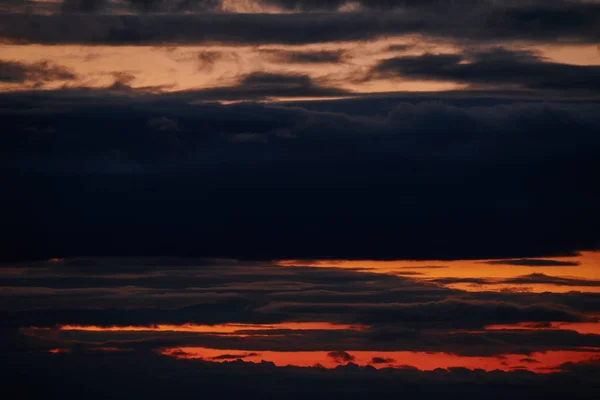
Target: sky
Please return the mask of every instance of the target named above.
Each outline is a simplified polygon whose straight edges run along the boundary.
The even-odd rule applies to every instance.
[[[22,398],[101,399],[205,397],[274,399],[403,397],[440,398],[598,398],[600,385],[600,109],[600,1],[589,0],[0,0],[0,231],[0,345],[2,386]]]

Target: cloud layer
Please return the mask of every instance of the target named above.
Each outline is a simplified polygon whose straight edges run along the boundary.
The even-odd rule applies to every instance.
[[[396,12],[386,11],[391,2],[381,2],[382,7],[370,7],[360,12],[325,12],[248,14],[227,12],[206,13],[205,10],[220,10],[214,1],[183,1],[173,2],[151,1],[129,2],[137,13],[122,15],[109,12],[36,14],[6,11],[0,17],[3,27],[0,31],[0,37],[9,40],[51,44],[66,43],[91,44],[188,44],[214,41],[232,43],[316,43],[371,39],[384,35],[419,34],[470,41],[563,41],[597,43],[599,38],[597,23],[600,7],[593,1],[562,1],[517,3],[513,2],[483,2],[474,7],[460,2],[447,7],[444,2],[430,1],[424,8],[423,3],[393,2]],[[331,4],[335,9],[342,3],[304,2],[277,2],[278,6],[323,11],[323,5]],[[66,2],[65,8],[93,12],[100,3],[74,2]],[[180,13],[187,8],[197,11],[192,13]]]
[[[600,114],[595,103],[510,103],[510,99],[471,100],[448,97],[437,102],[415,97],[280,104],[188,104],[207,93],[199,92],[123,97],[98,92],[65,92],[42,94],[4,94],[0,100],[5,105],[2,120],[3,173],[8,191],[4,227],[12,238],[4,257],[83,255],[189,255],[255,258],[408,258],[419,259],[502,258],[566,254],[598,246],[598,195],[593,188],[599,145]],[[304,77],[257,74],[247,77],[231,94],[266,93],[300,86],[309,92],[324,91]]]

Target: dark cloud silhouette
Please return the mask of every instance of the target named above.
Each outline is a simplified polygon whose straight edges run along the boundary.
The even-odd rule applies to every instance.
[[[483,262],[486,264],[493,265],[512,265],[516,266],[539,267],[575,267],[580,265],[580,263],[575,261],[564,261],[544,259],[510,259],[506,260],[495,260]]]
[[[260,354],[256,353],[243,353],[241,354],[224,354],[213,357],[212,356],[212,360],[232,360],[243,359],[249,357],[257,356]]]
[[[3,255],[4,259],[87,255],[142,256],[196,256],[257,259],[371,258],[378,259],[481,259],[564,255],[598,246],[598,195],[591,184],[598,168],[598,107],[593,103],[539,103],[472,105],[472,101],[423,102],[420,98],[380,101],[318,102],[305,108],[296,104],[188,104],[196,99],[255,97],[286,95],[336,94],[336,90],[320,87],[301,75],[276,75],[259,73],[244,77],[238,86],[204,93],[138,94],[129,97],[89,92],[1,94],[3,108],[1,150],[8,207],[3,213],[9,239]],[[156,129],[156,121],[177,121],[177,130]],[[56,132],[51,135],[41,133],[50,128]]]
[[[451,326],[465,328],[475,328],[494,323],[511,323],[519,321],[585,321],[590,319],[584,315],[564,307],[560,306],[537,304],[522,306],[511,303],[474,300],[469,301],[452,299],[434,302],[399,304],[395,303],[381,304],[365,304],[357,303],[351,304],[285,303],[281,304],[273,303],[260,309],[272,313],[285,313],[313,315],[327,314],[331,315],[340,314],[349,316],[351,322],[369,324],[403,324],[407,326],[417,326],[425,324],[436,327],[446,327]]]
[[[345,351],[332,351],[328,353],[328,356],[334,360],[334,361],[339,364],[346,363],[356,360],[354,359],[356,358],[349,353]]]
[[[170,12],[193,11],[201,11],[218,10],[222,4],[222,0],[125,0],[127,4],[129,4],[131,8],[144,12]]]
[[[412,44],[394,44],[396,45],[392,45],[388,46],[387,51],[391,52],[398,51],[405,51],[413,49],[416,46]]]
[[[73,80],[77,78],[74,72],[62,66],[56,65],[48,61],[44,61],[28,64],[14,61],[0,60],[0,82],[9,83],[41,83],[58,80]]]
[[[84,88],[0,94],[0,182],[3,192],[0,280],[0,373],[4,391],[25,398],[97,399],[112,398],[180,398],[194,393],[216,398],[371,398],[375,397],[460,398],[598,398],[598,360],[563,364],[543,375],[525,371],[543,367],[536,353],[567,351],[587,354],[600,348],[600,335],[555,328],[553,322],[595,322],[600,312],[600,293],[467,292],[444,286],[455,283],[597,287],[598,281],[539,273],[500,279],[478,277],[422,279],[421,269],[443,267],[399,267],[395,274],[376,274],[365,269],[301,266],[304,259],[485,259],[480,268],[495,264],[538,267],[577,266],[576,262],[542,259],[599,248],[600,196],[595,189],[600,152],[600,109],[593,97],[600,92],[599,67],[560,64],[533,52],[510,49],[511,42],[598,44],[600,7],[596,2],[568,0],[495,1],[387,0],[262,0],[263,4],[301,13],[249,14],[225,12],[221,0],[66,0],[62,2],[0,1],[0,41],[20,43],[106,45],[237,45],[334,43],[411,34],[457,44],[464,53],[397,57],[381,61],[369,76],[467,83],[473,90],[456,93],[385,93],[360,96],[304,74],[259,71],[234,78],[232,86],[164,93],[161,87],[138,88],[132,72],[109,72],[115,82],[100,90]],[[517,354],[521,364],[511,372],[472,370],[460,367],[423,372],[409,365],[391,368],[396,359],[379,355],[364,367],[353,363],[357,351],[403,351],[504,359]],[[0,82],[25,88],[66,81],[75,86],[80,76],[51,62],[0,61]],[[321,351],[339,366],[333,369],[284,367],[243,361],[269,351]],[[313,51],[285,48],[266,50],[256,47],[272,64],[316,64],[346,63],[345,51]],[[200,73],[212,70],[221,60],[237,58],[234,52],[206,50],[192,56]],[[194,332],[188,324],[237,324],[237,333]],[[209,102],[259,100],[338,97],[344,100],[222,104]],[[219,349],[211,360],[190,360],[186,347]],[[111,330],[60,330],[63,324],[100,326]],[[337,324],[334,329],[293,327],[305,322]],[[521,324],[528,329],[489,329],[494,324]],[[160,324],[186,325],[184,329],[158,330]],[[294,268],[278,264],[282,258],[299,260]],[[391,45],[387,51],[408,51],[412,45]],[[182,360],[160,355],[167,348]],[[142,330],[118,330],[131,325]]]
[[[408,8],[415,8],[429,11],[430,12],[439,12],[445,9],[448,4],[442,0],[360,0],[356,1],[350,0],[262,0],[263,3],[277,5],[287,10],[294,10],[311,11],[324,10],[331,11],[340,9],[343,6],[352,3],[357,4],[367,9],[379,9],[388,10]],[[457,2],[452,2],[452,7],[463,9],[467,9],[475,6],[488,7],[499,3],[494,1],[484,0],[465,0]],[[543,3],[538,1],[539,5]]]
[[[600,91],[600,66],[583,66],[559,63],[545,60],[529,51],[515,51],[500,47],[489,50],[460,54],[427,54],[416,56],[406,56],[393,58],[382,61],[375,67],[369,77],[377,76],[388,77],[400,76],[406,78],[460,82],[475,85],[509,86],[514,85],[525,88],[534,89],[559,90],[574,90],[594,92]]]
[[[69,12],[88,13],[117,11],[119,6],[126,6],[131,11],[144,13],[165,12],[200,11],[215,11],[219,10],[222,4],[222,0],[124,0],[123,5],[106,0],[63,0],[61,8],[63,12]]]
[[[103,89],[108,91],[126,94],[132,94],[135,92],[139,93],[147,91],[148,92],[160,92],[169,87],[165,85],[149,86],[140,86],[134,87],[134,82],[136,79],[136,75],[132,73],[128,72],[120,71],[114,71],[109,73],[113,78],[113,83]]]
[[[128,12],[151,13],[178,12],[219,12],[224,10],[224,4],[222,0],[125,0],[121,1],[99,0],[64,0],[60,2],[48,2],[32,0],[5,0],[0,3],[10,10],[22,10],[80,12]],[[358,5],[360,10],[382,10],[386,11],[403,10],[416,10],[433,13],[442,13],[448,10],[448,2],[441,0],[398,0],[394,1],[386,0],[257,0],[255,5],[275,6],[285,11],[314,12],[328,12],[343,11]],[[576,10],[585,5],[586,0],[553,0],[549,1],[533,0],[518,2],[510,0],[495,1],[491,0],[464,0],[452,3],[452,11],[456,12],[461,11],[486,11],[492,9],[517,9],[534,10],[542,8],[547,11],[569,11]],[[241,6],[241,10],[247,9]]]
[[[389,364],[394,362],[396,361],[392,358],[377,357],[373,357],[371,361],[372,364]]]
[[[519,360],[519,361],[523,363],[530,363],[528,364],[535,363],[540,363],[539,361],[533,358],[523,358]]]
[[[27,328],[21,329],[21,333],[28,340],[39,340],[38,347],[40,351],[58,348],[75,351],[79,349],[100,350],[107,347],[122,350],[149,351],[164,348],[193,347],[197,346],[222,350],[226,354],[244,354],[250,351],[258,352],[269,351],[287,352],[302,351],[314,351],[329,352],[333,348],[344,348],[348,351],[378,351],[439,352],[461,356],[476,357],[496,357],[506,354],[528,356],[536,352],[562,351],[593,352],[600,342],[600,335],[582,334],[566,330],[537,330],[458,332],[451,330],[424,330],[401,330],[397,326],[375,326],[363,332],[347,330],[324,331],[320,330],[240,330],[242,336],[202,333],[140,331],[136,332],[118,331],[93,332],[87,331],[62,331]]]
[[[59,348],[72,353],[109,349],[146,352],[167,348],[203,347],[222,350],[220,361],[266,351],[344,351],[335,354],[340,360],[353,361],[343,354],[361,350],[439,352],[468,356],[494,356],[504,354],[521,354],[524,358],[536,352],[564,350],[579,351],[600,347],[600,335],[582,334],[571,330],[549,329],[535,330],[551,321],[593,321],[600,310],[600,295],[593,293],[471,293],[445,288],[412,278],[327,267],[284,267],[274,264],[228,260],[176,259],[96,259],[86,258],[11,265],[24,270],[16,276],[11,269],[0,269],[1,304],[0,329],[7,332],[3,336],[25,341],[39,352]],[[262,329],[240,326],[235,334],[183,331],[153,331],[158,324],[195,324],[267,324]],[[58,331],[56,326],[65,325],[92,325],[104,327],[133,326],[148,327],[140,331]],[[297,330],[287,326],[272,327],[277,323],[305,321],[345,324],[352,326],[333,330],[314,328]],[[486,325],[540,322],[529,330],[484,330]]]
[[[216,63],[222,59],[224,55],[222,52],[214,51],[202,51],[198,53],[199,69],[202,71],[211,71]]]
[[[130,91],[134,90],[132,84],[136,79],[135,75],[130,73],[124,72],[113,72],[112,74],[114,78],[114,82],[107,88],[111,90],[122,91]]]
[[[233,101],[276,99],[290,97],[342,97],[352,95],[348,91],[316,82],[307,74],[254,72],[240,77],[237,85],[217,87],[187,92],[187,96],[192,97],[199,101],[220,101],[224,100]],[[247,132],[242,132],[233,136],[234,141],[253,141],[264,142],[265,137],[259,134]],[[175,97],[182,95],[186,96],[186,92],[179,92]]]
[[[467,277],[463,278],[454,278],[450,277],[446,278],[437,278],[433,280],[436,282],[445,284],[456,283],[469,283],[485,285],[506,284],[528,285],[529,284],[547,284],[559,286],[569,286],[592,287],[600,286],[600,281],[596,280],[571,278],[565,277],[552,276],[541,273],[533,273],[533,274],[503,279],[481,278],[471,278]]]
[[[267,49],[269,50],[262,50],[261,53],[265,54],[272,60],[281,63],[337,63],[341,61],[344,54],[344,52],[340,50],[336,51],[303,51],[281,50]]]
[[[3,28],[0,32],[0,37],[7,40],[38,43],[119,44],[187,44],[210,43],[277,43],[298,44],[373,39],[385,35],[420,34],[454,39],[460,41],[485,42],[528,41],[597,43],[599,39],[597,21],[600,14],[600,6],[592,2],[540,2],[526,5],[490,3],[475,7],[456,4],[435,9],[428,7],[407,7],[398,12],[376,11],[345,13],[315,13],[251,14],[204,12],[214,8],[216,2],[194,1],[141,1],[134,4],[144,12],[125,15],[94,13],[31,14],[5,12],[0,17]],[[189,6],[199,12],[179,12]],[[147,12],[155,9],[162,12]]]
[[[311,78],[307,75],[295,74],[280,74],[260,72],[256,72],[243,77],[239,86],[230,88],[231,94],[238,99],[247,96],[271,96],[275,97],[280,96],[328,96],[345,95],[346,91],[341,89],[324,87],[315,84]],[[214,89],[217,93],[220,89]],[[228,89],[222,89],[227,91]]]
[[[94,12],[101,11],[110,4],[110,0],[63,0],[62,5],[62,11],[67,12]]]
[[[578,286],[595,287],[600,286],[600,281],[596,280],[579,279],[551,276],[541,273],[534,273],[528,275],[506,279],[503,282],[511,284],[549,284],[561,286]]]

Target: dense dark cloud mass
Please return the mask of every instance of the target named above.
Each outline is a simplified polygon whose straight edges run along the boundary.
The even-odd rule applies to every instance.
[[[369,8],[362,12],[319,12],[272,14],[217,13],[204,11],[220,9],[215,1],[136,1],[131,4],[142,13],[123,15],[111,13],[61,13],[51,14],[11,13],[10,9],[0,15],[0,38],[18,42],[100,44],[184,44],[217,42],[224,43],[286,43],[290,44],[317,43],[372,39],[386,35],[417,34],[471,42],[517,41],[548,42],[599,43],[600,33],[597,22],[600,17],[600,5],[594,2],[563,1],[514,3],[510,4],[494,2],[481,3],[476,7],[460,2],[448,7],[445,2],[430,1],[425,8],[421,2],[393,2],[400,12],[390,12],[379,7]],[[318,2],[304,3],[293,2],[293,7],[308,8],[314,3],[317,12],[329,3]],[[95,3],[68,2],[83,11]],[[177,12],[191,8],[198,12],[186,13]],[[148,12],[155,10],[161,13]]]
[[[78,255],[161,255],[260,258],[402,258],[435,259],[529,257],[565,254],[598,247],[598,194],[593,184],[598,166],[600,114],[595,103],[519,103],[472,106],[466,100],[446,98],[445,102],[424,102],[421,97],[372,101],[378,106],[368,116],[369,102],[318,102],[307,107],[283,104],[189,105],[188,101],[205,96],[202,91],[159,95],[118,96],[70,93],[2,94],[2,165],[9,208],[3,209],[4,229],[10,239],[3,258]],[[250,93],[276,93],[299,88],[306,94],[323,92],[306,77],[257,74],[246,77],[229,98]]]

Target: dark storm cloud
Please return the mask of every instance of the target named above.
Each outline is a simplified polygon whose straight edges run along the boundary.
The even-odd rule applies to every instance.
[[[439,36],[449,39],[473,41],[477,42],[522,40],[529,41],[569,41],[579,43],[597,43],[600,37],[597,21],[600,16],[600,5],[590,2],[541,2],[522,5],[483,4],[478,6],[410,7],[402,8],[400,12],[375,11],[346,13],[317,12],[303,13],[268,14],[207,13],[202,11],[195,13],[142,13],[131,15],[69,13],[48,15],[20,13],[4,13],[1,17],[0,37],[9,40],[40,43],[119,44],[185,44],[214,42],[229,43],[276,43],[299,44],[371,39],[386,35],[417,33],[429,36]],[[169,2],[176,10],[179,5],[191,4],[212,7],[213,2]],[[144,1],[140,3],[142,10],[149,9],[164,2]]]
[[[15,61],[5,60],[0,60],[0,82],[5,83],[41,83],[58,80],[75,80],[77,77],[73,72],[66,68],[52,63],[48,61],[43,61],[29,64]]]
[[[515,51],[500,47],[488,50],[462,54],[427,54],[416,56],[406,56],[393,58],[382,61],[375,67],[369,77],[399,77],[424,80],[448,81],[466,83],[477,86],[481,85],[502,86],[515,86],[532,89],[559,90],[576,90],[594,93],[600,92],[600,66],[582,66],[558,63],[545,60],[529,51]]]
[[[373,106],[368,101],[340,103],[336,111],[318,111],[335,103],[316,103],[306,107],[280,104],[188,104],[202,93],[118,96],[84,92],[1,94],[3,173],[7,190],[4,225],[8,239],[2,257],[52,257],[84,255],[160,255],[269,259],[359,258],[366,259],[476,259],[553,256],[598,246],[598,193],[594,189],[600,144],[598,106],[594,104],[537,103],[481,105],[421,102],[420,98],[383,102],[375,98],[376,114],[360,115]],[[246,76],[238,87],[230,89],[231,97],[301,93],[331,93],[302,76],[260,74]],[[176,129],[158,129],[151,121],[176,121]]]
[[[576,261],[564,261],[541,259],[516,259],[510,260],[495,260],[483,262],[486,264],[493,265],[509,265],[516,266],[539,267],[575,267],[580,265],[580,263]]]

